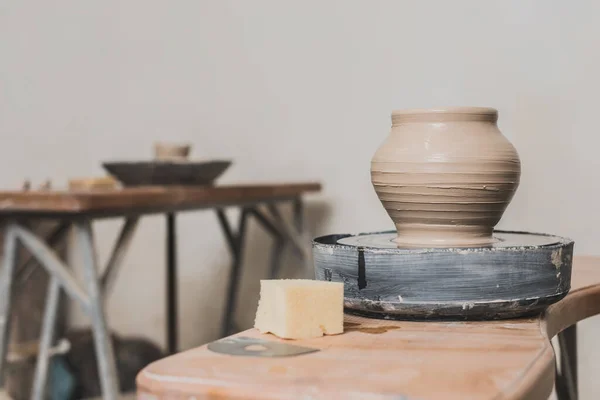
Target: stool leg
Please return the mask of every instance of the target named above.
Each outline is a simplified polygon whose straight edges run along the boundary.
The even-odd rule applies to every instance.
[[[90,222],[87,220],[76,223],[76,229],[78,244],[83,256],[84,277],[87,285],[90,298],[89,314],[92,321],[95,349],[101,386],[103,395],[103,399],[116,400],[118,395],[118,383],[113,349],[107,325],[105,319],[105,315],[103,305],[102,293],[96,268],[96,262]]]
[[[293,201],[293,205],[294,223],[296,229],[299,234],[303,234],[304,230],[304,215],[302,199],[299,197]]]
[[[273,242],[271,254],[270,266],[269,279],[277,279],[281,268],[281,262],[285,243],[283,239],[279,237],[275,237]]]
[[[224,222],[223,228],[227,236],[234,241],[229,245],[232,252],[232,263],[227,292],[226,307],[221,329],[221,333],[222,337],[227,336],[232,328],[234,316],[237,294],[242,264],[243,251],[246,228],[246,224],[249,213],[248,208],[243,208],[240,215],[240,220],[238,226],[238,232],[234,239],[231,228],[228,224],[226,219],[219,221]]]
[[[0,273],[0,387],[4,387],[4,376],[10,330],[10,318],[11,314],[10,309],[12,293],[12,287],[15,270],[17,253],[17,245],[16,234],[11,223],[6,226],[4,233],[4,244],[3,267]]]
[[[558,334],[560,356],[560,373],[556,385],[557,397],[561,400],[565,399],[572,400],[577,400],[578,396],[577,351],[577,332],[576,325],[572,325],[562,332]]]
[[[55,327],[60,295],[60,285],[59,281],[56,277],[52,276],[47,290],[46,301],[38,355],[35,369],[34,384],[32,394],[32,399],[37,400],[44,400],[45,394],[49,361],[49,354],[54,338],[54,331]]]

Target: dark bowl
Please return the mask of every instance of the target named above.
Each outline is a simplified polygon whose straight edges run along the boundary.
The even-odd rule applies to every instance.
[[[202,186],[211,185],[231,165],[231,161],[219,161],[195,162],[148,161],[140,162],[106,162],[102,164],[105,169],[125,186],[136,186],[157,185],[161,186],[170,185],[179,185]]]

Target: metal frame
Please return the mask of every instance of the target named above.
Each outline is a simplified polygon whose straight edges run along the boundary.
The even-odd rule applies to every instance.
[[[51,276],[47,291],[45,308],[42,325],[42,330],[39,345],[39,349],[34,374],[33,388],[31,397],[34,399],[45,399],[45,395],[50,355],[49,352],[55,338],[55,329],[58,307],[60,296],[60,282],[56,277]]]
[[[66,223],[60,223],[55,226],[54,230],[48,233],[44,240],[50,248],[54,248],[60,251],[64,247],[66,242],[65,239],[70,229],[70,224]],[[16,285],[19,286],[25,283],[36,269],[37,268],[36,259],[31,254],[27,254],[24,261],[21,266],[17,268],[15,280]]]
[[[237,232],[234,232],[226,217],[225,212],[221,209],[217,210],[217,215],[223,231],[226,237],[232,257],[232,264],[227,288],[227,296],[225,310],[225,315],[222,323],[221,332],[223,336],[227,335],[231,326],[231,322],[237,298],[237,291],[239,284],[246,230],[248,216],[249,212],[249,208],[243,208],[240,213]]]
[[[572,325],[560,333],[558,335],[560,362],[560,369],[556,368],[555,377],[555,388],[558,400],[578,400],[578,382],[577,359],[577,329],[576,325]]]
[[[231,270],[228,280],[225,306],[221,329],[221,335],[226,336],[234,330],[233,323],[238,288],[240,280],[248,218],[252,216],[274,240],[269,263],[269,277],[272,279],[279,275],[281,268],[281,261],[286,248],[289,244],[303,261],[307,259],[309,241],[304,237],[302,200],[300,196],[292,199],[281,200],[276,203],[267,203],[265,212],[260,206],[263,202],[253,203],[239,206],[240,212],[236,229],[228,219],[224,208],[215,208],[215,213],[231,254]],[[175,354],[178,350],[178,308],[177,261],[176,254],[177,240],[176,213],[167,213],[166,218],[166,313],[167,325],[166,329],[168,354]],[[293,227],[287,224],[277,208],[277,204],[291,201],[293,208]]]
[[[166,241],[166,312],[167,330],[166,334],[167,342],[167,350],[168,354],[173,354],[177,352],[178,348],[178,301],[177,278],[177,263],[176,214],[172,213],[168,213],[166,217],[167,228]]]
[[[84,277],[88,287],[88,291],[90,298],[90,303],[87,311],[91,318],[92,322],[95,349],[101,386],[104,398],[109,399],[116,399],[119,392],[119,386],[113,349],[109,331],[106,323],[102,292],[97,273],[97,262],[95,254],[90,222],[86,220],[75,224],[78,244],[83,257]]]
[[[118,381],[112,344],[105,315],[105,301],[113,287],[139,221],[139,216],[126,217],[103,273],[98,273],[92,226],[93,216],[70,220],[63,220],[43,239],[32,233],[26,224],[16,221],[5,221],[3,267],[0,271],[0,388],[4,386],[4,372],[10,328],[10,315],[11,299],[14,286],[25,281],[36,267],[34,258],[51,276],[47,293],[38,355],[31,398],[37,400],[45,397],[51,347],[55,341],[55,328],[61,289],[81,306],[91,319],[103,398],[116,400],[118,393]],[[277,203],[292,201],[293,211],[292,227],[286,222],[274,203],[266,203],[266,209],[259,207],[265,201],[239,206],[241,210],[236,232],[232,227],[223,208],[216,208],[217,217],[232,256],[231,272],[228,280],[227,297],[221,333],[225,336],[231,331],[241,272],[244,246],[248,218],[252,215],[273,239],[273,246],[270,257],[269,278],[275,278],[280,273],[282,256],[289,245],[303,260],[307,259],[307,247],[309,243],[303,235],[303,210],[301,196],[290,199],[280,199]],[[178,314],[176,213],[166,213],[167,346],[169,353],[175,353],[178,349]],[[81,251],[85,285],[81,285],[73,278],[68,267],[52,249],[66,238],[72,227],[75,227],[76,245]],[[26,248],[31,255],[18,269],[17,250],[18,242]]]
[[[237,232],[234,232],[227,218],[223,209],[216,209],[218,219],[228,244],[232,258],[232,264],[229,279],[226,303],[221,330],[221,337],[232,333],[238,285],[240,280],[241,264],[243,256],[243,248],[248,217],[252,215],[273,239],[273,245],[270,257],[269,279],[275,279],[281,271],[281,260],[287,245],[291,245],[302,260],[307,260],[306,248],[304,244],[305,240],[303,236],[303,210],[301,198],[299,197],[292,200],[293,208],[293,226],[291,227],[287,224],[274,203],[266,204],[270,216],[257,205],[243,207],[239,219]]]
[[[4,243],[3,268],[0,274],[0,387],[4,387],[4,372],[8,347],[10,327],[10,319],[11,303],[13,280],[17,258],[17,236],[15,231],[11,228],[13,223],[8,223],[4,233]]]
[[[10,330],[10,301],[14,284],[17,279],[24,280],[30,275],[35,265],[31,262],[34,257],[51,276],[47,293],[38,354],[31,397],[36,400],[45,398],[46,385],[51,346],[55,340],[55,328],[61,288],[72,299],[78,302],[91,319],[100,380],[104,399],[116,399],[118,395],[118,381],[113,350],[104,310],[104,301],[114,282],[125,255],[138,222],[138,217],[126,219],[102,275],[98,274],[97,261],[90,219],[81,219],[60,223],[48,237],[41,239],[26,227],[14,221],[7,222],[5,226],[4,243],[5,252],[0,282],[0,379],[4,378],[4,370]],[[71,226],[75,227],[77,246],[81,251],[85,285],[83,288],[72,276],[67,265],[62,261],[51,247],[65,238]],[[18,241],[26,248],[32,256],[15,275],[17,250]]]
[[[131,217],[125,219],[124,223],[113,247],[113,249],[103,273],[101,280],[102,291],[106,297],[112,290],[116,281],[116,278],[131,242],[138,225],[139,217]]]

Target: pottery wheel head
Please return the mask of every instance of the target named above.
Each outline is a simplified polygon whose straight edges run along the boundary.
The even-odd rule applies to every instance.
[[[495,319],[531,315],[558,301],[568,293],[570,286],[574,243],[570,239],[551,235],[520,232],[495,231],[494,236],[498,241],[486,247],[420,248],[399,247],[395,241],[395,232],[366,233],[357,235],[342,234],[319,237],[313,241],[313,255],[316,279],[344,283],[344,305],[347,310],[376,318],[421,319]]]
[[[495,231],[493,234],[494,242],[486,246],[473,246],[472,249],[488,248],[493,249],[521,248],[525,249],[530,248],[555,245],[564,239],[557,236],[542,234],[535,234],[524,232]],[[382,233],[376,233],[342,237],[337,240],[337,244],[358,247],[364,247],[378,249],[419,250],[411,246],[403,246],[399,245],[395,242],[396,232],[384,232]],[[458,251],[468,251],[470,247],[454,247]]]

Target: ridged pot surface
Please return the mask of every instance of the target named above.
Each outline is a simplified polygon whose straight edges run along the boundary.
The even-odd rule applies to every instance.
[[[458,107],[452,108],[396,111],[392,113],[392,127],[389,135],[373,156],[371,163],[371,179],[375,190],[384,207],[396,225],[398,235],[396,241],[400,246],[450,247],[483,246],[493,243],[492,232],[511,200],[519,184],[521,167],[517,151],[497,127],[498,112],[492,108]]]

